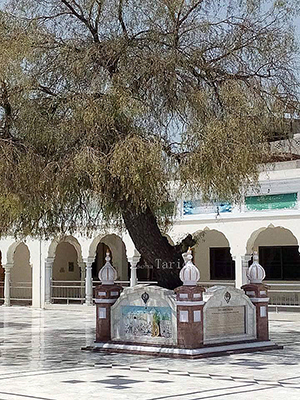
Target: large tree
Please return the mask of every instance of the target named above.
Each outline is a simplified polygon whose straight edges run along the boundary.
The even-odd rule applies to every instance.
[[[266,142],[278,134],[287,134],[283,115],[296,100],[294,69],[296,47],[292,29],[289,23],[293,10],[292,1],[209,0],[8,0],[8,7],[0,15],[0,185],[0,224],[2,233],[49,235],[81,229],[91,230],[102,224],[124,224],[143,259],[148,265],[155,265],[156,258],[167,262],[180,260],[181,246],[171,246],[162,234],[162,229],[172,218],[178,197],[200,193],[206,199],[237,199],[245,188],[257,178],[257,165],[268,159]],[[178,269],[161,271],[157,277],[161,286],[172,287],[178,285]]]

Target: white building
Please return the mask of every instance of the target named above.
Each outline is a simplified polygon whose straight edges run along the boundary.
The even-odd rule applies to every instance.
[[[245,272],[254,250],[258,250],[261,263],[267,272],[266,282],[271,284],[271,291],[283,304],[300,305],[300,284],[298,299],[297,284],[300,280],[300,259],[298,248],[300,237],[300,135],[296,135],[291,142],[284,141],[271,144],[279,158],[292,160],[278,162],[267,166],[260,174],[260,187],[258,192],[248,192],[242,205],[222,204],[206,205],[196,200],[182,199],[180,205],[177,219],[168,236],[174,243],[184,238],[188,234],[199,234],[199,240],[194,249],[194,261],[201,273],[200,281],[212,286],[216,281],[226,284],[235,283],[238,288],[247,281]],[[129,262],[134,269],[139,257],[128,233],[112,232],[103,234],[97,233],[92,239],[80,235],[68,236],[61,240],[39,240],[28,238],[21,242],[11,238],[0,239],[1,264],[0,271],[0,299],[7,305],[21,301],[31,303],[35,307],[44,307],[52,302],[74,300],[92,304],[92,280],[96,280],[98,271],[105,263],[104,259],[107,248],[111,251],[113,264],[117,271],[119,280],[127,282],[130,277]],[[138,271],[141,279],[149,279],[149,271]]]

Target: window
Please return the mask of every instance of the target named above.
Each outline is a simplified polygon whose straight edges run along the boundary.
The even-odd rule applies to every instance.
[[[298,246],[259,246],[259,262],[264,268],[266,272],[266,280],[300,280],[300,259],[299,250]]]
[[[210,248],[210,276],[212,280],[235,280],[235,263],[232,259],[229,247],[220,247],[218,248]]]

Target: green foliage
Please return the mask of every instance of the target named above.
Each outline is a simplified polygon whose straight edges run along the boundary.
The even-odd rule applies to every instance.
[[[120,224],[122,211],[128,208],[137,212],[150,208],[162,223],[171,221],[175,202],[184,193],[201,193],[208,199],[237,199],[246,186],[256,181],[258,164],[268,160],[268,146],[264,143],[277,135],[288,135],[288,128],[283,116],[296,101],[296,83],[294,75],[296,45],[288,19],[294,10],[291,2],[276,2],[275,6],[247,0],[175,0],[113,0],[24,0],[9,2],[8,9],[0,14],[0,182],[3,189],[0,200],[0,219],[1,233],[14,232],[48,235],[84,226],[88,230],[106,222]]]

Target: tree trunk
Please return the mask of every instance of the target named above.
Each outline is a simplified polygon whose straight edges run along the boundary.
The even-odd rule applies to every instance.
[[[164,236],[162,236],[155,217],[148,207],[145,212],[141,213],[134,212],[128,209],[124,209],[122,213],[125,225],[134,243],[136,248],[141,255],[145,263],[143,267],[146,268],[153,268],[154,272],[154,276],[160,286],[170,289],[173,289],[183,284],[179,278],[179,272],[183,264],[183,261],[181,253],[181,246],[172,246]]]

